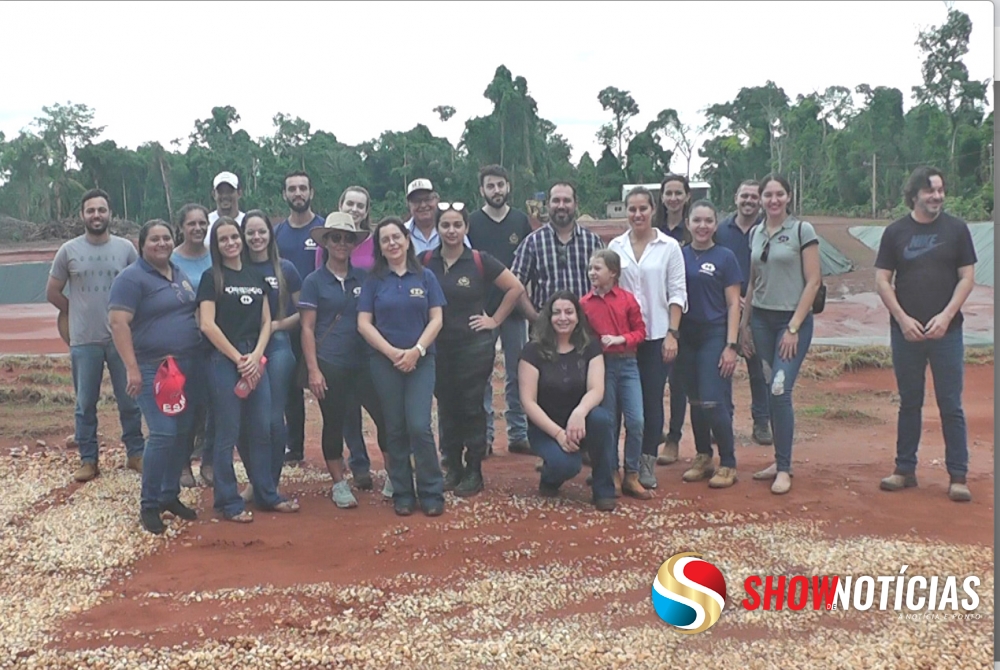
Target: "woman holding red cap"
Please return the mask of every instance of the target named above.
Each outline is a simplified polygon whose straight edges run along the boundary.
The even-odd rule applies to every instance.
[[[190,394],[206,387],[200,378],[200,346],[202,339],[195,317],[196,295],[189,279],[170,259],[174,246],[172,230],[167,222],[155,219],[144,224],[139,234],[139,259],[116,277],[110,290],[109,319],[115,345],[126,367],[128,395],[136,399],[149,430],[143,465],[140,510],[141,523],[146,530],[155,534],[164,533],[165,527],[160,515],[165,510],[185,520],[194,520],[197,513],[179,501],[181,470],[185,462],[185,442],[193,427],[194,409],[204,401]],[[154,380],[161,382],[160,393],[154,392]]]

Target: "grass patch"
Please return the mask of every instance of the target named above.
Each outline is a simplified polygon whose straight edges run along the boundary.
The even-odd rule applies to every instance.
[[[990,365],[994,363],[994,346],[984,347],[965,347],[964,360],[966,364],[977,365]]]
[[[29,385],[14,387],[4,385],[0,387],[0,403],[14,405],[67,406],[71,407],[75,406],[75,395],[72,389],[54,389],[43,386]],[[98,408],[116,405],[116,400],[113,394],[104,390],[98,401]]]
[[[37,370],[20,374],[17,379],[20,382],[31,385],[50,386],[66,386],[73,387],[72,374],[63,374],[58,372]]]
[[[892,369],[893,365],[890,347],[882,346],[842,347],[818,346],[810,349],[803,364],[801,374],[814,379],[832,378],[846,372],[854,372],[866,369]],[[965,347],[964,362],[970,365],[990,365],[994,363],[994,347]]]
[[[862,411],[851,408],[840,408],[836,409],[832,409],[822,414],[822,418],[826,420],[844,421],[854,423],[867,423],[878,422],[877,418]]]
[[[821,405],[811,405],[806,407],[796,408],[796,414],[811,417],[823,417],[830,411],[828,407]]]
[[[6,355],[0,357],[0,364],[9,371],[16,369],[35,370],[48,370],[71,371],[71,364],[68,356],[61,357],[38,355],[33,356],[27,355]]]

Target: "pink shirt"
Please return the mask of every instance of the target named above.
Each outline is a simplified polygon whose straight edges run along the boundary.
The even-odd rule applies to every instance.
[[[351,256],[351,264],[353,267],[368,271],[374,266],[374,241],[372,236],[368,236],[361,244],[356,247]],[[323,248],[317,248],[315,259],[315,266],[317,269],[323,265]]]

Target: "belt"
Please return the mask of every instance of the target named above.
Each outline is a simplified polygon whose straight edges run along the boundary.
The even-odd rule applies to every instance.
[[[607,353],[607,352],[603,354],[605,357],[623,359],[636,359],[636,352]]]

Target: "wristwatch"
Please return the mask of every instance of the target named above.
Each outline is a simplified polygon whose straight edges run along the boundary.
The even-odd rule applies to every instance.
[[[736,350],[738,346],[736,342],[728,342],[726,346],[731,349]]]
[[[418,342],[415,346],[418,350],[420,354],[421,358],[425,356],[427,352],[426,348],[421,344]]]
[[[798,330],[798,327],[794,326],[793,326],[789,324],[788,328],[788,332],[793,335],[797,334]]]
[[[675,340],[679,340],[679,330],[673,329],[668,329],[668,333],[673,336]]]

